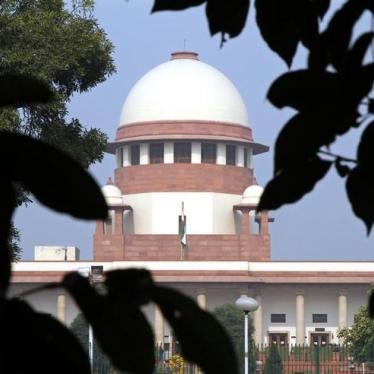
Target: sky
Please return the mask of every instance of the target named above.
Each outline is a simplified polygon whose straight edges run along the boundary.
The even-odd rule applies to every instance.
[[[254,157],[255,174],[259,184],[265,185],[272,176],[273,145],[282,126],[292,114],[292,110],[277,110],[266,99],[267,88],[276,77],[287,71],[287,67],[277,55],[270,51],[262,39],[255,24],[253,4],[243,33],[238,37],[230,40],[220,49],[220,36],[210,37],[203,6],[180,12],[162,12],[151,15],[152,0],[97,0],[95,15],[115,47],[113,57],[118,72],[87,93],[74,96],[69,107],[70,115],[79,119],[89,127],[101,128],[113,140],[118,123],[122,105],[130,89],[141,76],[155,66],[168,60],[171,52],[182,50],[186,44],[186,50],[198,52],[201,60],[221,70],[237,87],[247,105],[249,120],[256,141],[270,146],[270,152]],[[314,191],[295,204],[285,206],[271,214],[276,220],[270,225],[272,260],[374,260],[374,234],[368,237],[363,223],[354,216],[345,193],[344,182],[332,168],[327,176],[316,187]],[[15,223],[22,235],[23,259],[32,259],[34,245],[72,245],[81,248],[81,259],[92,259],[94,222],[78,221],[66,215],[57,214],[35,203],[25,208],[19,208],[15,217]],[[331,148],[332,152],[355,158],[355,146],[362,130],[355,130],[348,136],[344,136]],[[114,156],[106,155],[102,163],[94,165],[90,170],[101,186],[113,173],[115,162]],[[305,51],[300,46],[292,68],[305,66]],[[366,30],[370,28],[369,20],[364,19],[359,27]]]

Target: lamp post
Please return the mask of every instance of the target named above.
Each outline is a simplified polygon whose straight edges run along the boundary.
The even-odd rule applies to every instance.
[[[252,312],[258,309],[259,306],[256,300],[252,298],[245,295],[242,295],[236,300],[235,305],[238,309],[244,312],[244,374],[248,374],[248,316],[249,312]]]

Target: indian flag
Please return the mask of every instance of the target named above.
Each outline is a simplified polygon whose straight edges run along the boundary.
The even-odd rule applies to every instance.
[[[186,228],[186,217],[184,213],[184,202],[182,202],[182,209],[181,214],[179,217],[179,233],[180,241],[182,249],[184,249],[187,247]]]

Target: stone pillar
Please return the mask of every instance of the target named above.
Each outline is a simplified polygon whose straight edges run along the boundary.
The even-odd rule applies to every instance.
[[[269,222],[268,216],[268,212],[264,211],[263,210],[260,214],[260,219],[259,232],[261,235],[265,235],[269,234],[269,225],[268,220]]]
[[[157,305],[154,305],[154,331],[155,343],[158,347],[160,344],[163,348],[164,338],[164,320],[161,312]]]
[[[236,148],[236,166],[240,167],[244,167],[244,147],[242,145],[238,145]]]
[[[114,225],[115,225],[114,229],[114,233],[117,234],[123,234],[124,230],[123,229],[123,208],[121,207],[116,207],[116,208],[114,212]]]
[[[129,145],[124,145],[122,149],[123,153],[123,167],[127,167],[130,166],[130,149]]]
[[[301,292],[296,295],[296,344],[300,345],[304,345],[305,343],[305,333],[304,312],[304,296]]]
[[[343,328],[347,327],[347,297],[345,292],[341,292],[338,298],[338,326],[339,328]]]
[[[215,162],[219,165],[225,165],[226,163],[226,144],[224,143],[218,143],[217,146],[217,162]]]
[[[205,310],[207,307],[207,302],[206,291],[203,289],[199,289],[197,292],[197,304],[198,304],[200,308]]]
[[[140,146],[140,165],[150,164],[149,163],[149,144],[147,143],[141,143]]]
[[[258,303],[259,307],[258,308],[253,314],[254,335],[254,341],[256,345],[260,345],[263,343],[262,338],[262,296],[258,295],[254,297]]]
[[[60,322],[65,323],[66,321],[66,296],[62,294],[61,294],[57,296],[57,318]]]
[[[242,214],[241,221],[241,235],[248,236],[250,231],[249,212],[249,208],[242,208],[241,210]]]
[[[191,143],[191,163],[194,164],[201,164],[201,142],[199,142],[195,141]]]
[[[164,145],[164,162],[165,164],[169,164],[174,163],[174,146],[173,142],[165,142]]]

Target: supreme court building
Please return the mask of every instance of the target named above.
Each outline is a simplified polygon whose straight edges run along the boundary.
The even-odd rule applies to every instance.
[[[38,285],[58,281],[67,271],[88,269],[92,266],[103,266],[104,270],[134,267],[149,269],[157,282],[177,288],[195,299],[201,307],[211,310],[220,305],[233,303],[242,293],[256,298],[260,306],[253,316],[256,343],[305,344],[317,343],[321,344],[338,343],[337,329],[353,324],[353,317],[359,306],[365,304],[367,289],[373,280],[374,262],[355,262],[271,261],[271,226],[276,224],[268,213],[254,214],[263,188],[256,183],[254,164],[255,155],[269,150],[267,146],[255,142],[248,120],[246,106],[237,89],[227,77],[213,67],[200,61],[196,53],[188,52],[172,53],[170,60],[154,68],[137,81],[124,102],[115,139],[108,145],[108,152],[113,154],[114,175],[102,189],[110,210],[108,220],[97,222],[93,238],[93,261],[80,261],[76,248],[39,247],[35,253],[35,261],[22,261],[14,264],[11,293],[15,294]],[[36,308],[48,312],[69,324],[78,312],[74,302],[62,291],[50,290],[27,297]],[[154,326],[156,342],[161,344],[172,335],[157,308],[150,304],[145,311]],[[187,248],[182,248],[179,233],[182,215],[185,220]]]

